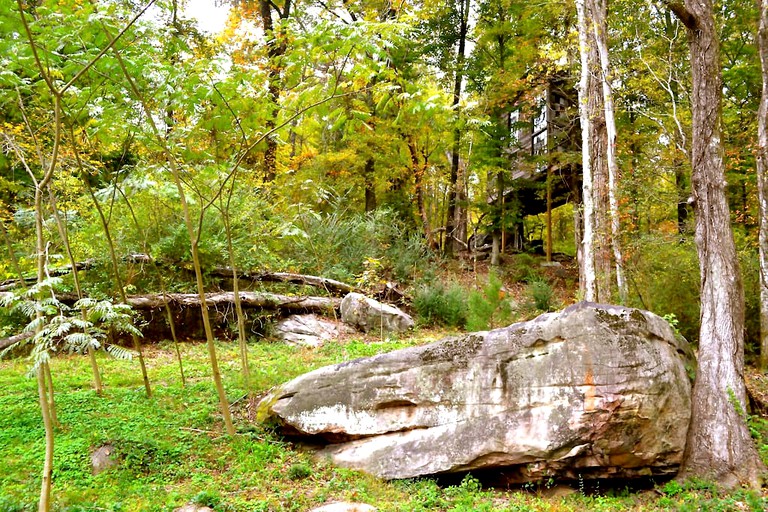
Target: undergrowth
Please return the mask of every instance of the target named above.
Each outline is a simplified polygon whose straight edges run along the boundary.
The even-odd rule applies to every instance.
[[[763,510],[767,501],[754,493],[719,494],[710,487],[668,484],[655,493],[625,493],[594,495],[577,491],[563,498],[546,498],[532,492],[485,488],[471,475],[455,485],[441,485],[430,478],[387,482],[313,459],[310,454],[252,421],[256,411],[247,399],[240,377],[236,344],[217,344],[222,372],[239,434],[234,439],[225,434],[211,380],[205,344],[184,344],[182,348],[188,385],[181,388],[171,346],[162,344],[146,350],[146,359],[154,390],[154,398],[146,399],[136,362],[107,359],[100,355],[106,388],[101,398],[91,389],[88,359],[74,354],[56,358],[52,366],[61,428],[57,429],[53,479],[54,511],[170,511],[189,503],[212,506],[216,511],[305,511],[327,502],[344,500],[374,504],[382,512],[442,511],[461,512],[475,511],[694,510]],[[44,436],[34,380],[26,377],[27,361],[0,361],[0,492],[0,512],[35,511],[42,465]],[[355,339],[330,344],[314,350],[269,343],[253,343],[249,347],[252,364],[251,379],[256,396],[263,395],[269,388],[319,366],[372,355],[429,341],[420,337],[378,343]],[[119,465],[93,476],[89,454],[106,443],[115,447]],[[763,423],[753,423],[753,429],[763,431]]]

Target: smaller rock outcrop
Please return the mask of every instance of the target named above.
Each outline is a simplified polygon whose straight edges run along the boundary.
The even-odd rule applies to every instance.
[[[344,324],[328,320],[313,314],[305,315],[292,315],[282,320],[277,323],[275,329],[278,335],[288,344],[293,345],[312,347],[318,347],[329,340],[336,339],[340,334],[351,333],[355,330]]]
[[[358,293],[349,293],[343,299],[340,306],[342,321],[349,325],[366,332],[381,330],[385,332],[403,332],[413,327],[414,323],[413,319],[407,314],[395,307],[384,304]]]

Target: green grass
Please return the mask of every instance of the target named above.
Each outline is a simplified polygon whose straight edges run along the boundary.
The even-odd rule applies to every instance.
[[[170,511],[187,503],[211,505],[218,511],[305,511],[328,501],[345,500],[372,503],[382,511],[453,511],[712,510],[764,510],[766,499],[747,492],[721,496],[713,487],[667,484],[657,492],[631,493],[627,492],[588,496],[578,492],[563,498],[545,498],[534,492],[485,490],[471,477],[454,486],[440,486],[431,479],[384,482],[357,472],[337,468],[312,459],[311,455],[251,421],[256,409],[244,396],[236,344],[218,344],[220,364],[239,434],[233,439],[225,435],[207,363],[207,353],[204,344],[184,344],[182,348],[188,385],[182,389],[171,346],[160,344],[147,350],[146,357],[154,392],[152,399],[146,399],[137,362],[100,359],[106,388],[101,398],[91,389],[88,359],[76,356],[61,356],[52,363],[60,427],[57,431],[53,480],[54,509],[64,511]],[[1,361],[0,366],[0,508],[0,512],[35,510],[42,465],[44,435],[37,400],[35,381],[26,377],[27,361]],[[429,340],[408,339],[368,342],[353,340],[329,344],[319,350],[301,349],[270,343],[251,343],[252,381],[257,394],[264,394],[269,388],[319,366],[409,346]],[[95,476],[91,474],[90,452],[105,443],[113,443],[121,457],[120,465]]]

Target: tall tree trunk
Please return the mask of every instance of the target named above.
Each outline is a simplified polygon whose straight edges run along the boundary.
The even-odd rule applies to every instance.
[[[759,364],[762,371],[768,370],[768,0],[760,0],[760,22],[758,36],[759,50],[762,67],[762,92],[758,117],[758,141],[757,170],[759,213],[759,251],[760,273],[760,357]]]
[[[268,94],[271,104],[271,112],[265,123],[267,133],[275,129],[279,112],[280,91],[281,87],[280,76],[283,67],[280,60],[285,53],[286,47],[279,30],[275,30],[273,18],[273,6],[277,12],[280,21],[284,21],[290,16],[291,0],[286,0],[281,12],[271,0],[259,0],[260,15],[267,49],[267,58]],[[263,174],[265,181],[272,181],[277,175],[277,141],[274,134],[266,138],[266,148],[263,161]]]
[[[607,32],[607,0],[594,0],[595,7],[594,18],[594,34],[599,57],[601,71],[600,80],[602,87],[606,133],[607,137],[606,152],[608,179],[608,197],[609,207],[611,244],[615,266],[615,275],[621,304],[627,304],[627,288],[624,276],[623,259],[621,244],[621,228],[618,204],[618,176],[619,172],[616,154],[616,142],[617,134],[614,109],[613,94],[610,78],[610,67],[608,55]]]
[[[459,0],[459,22],[458,45],[456,56],[452,108],[454,115],[453,141],[451,155],[451,167],[449,180],[448,207],[446,221],[444,253],[450,256],[454,251],[454,238],[456,229],[457,209],[461,207],[459,203],[461,194],[460,189],[459,175],[461,140],[461,129],[459,123],[460,103],[464,73],[465,54],[469,23],[469,0]]]
[[[581,66],[579,87],[578,89],[580,120],[582,133],[582,139],[583,213],[581,217],[581,225],[583,236],[581,243],[580,282],[580,293],[583,299],[593,302],[597,300],[595,257],[595,210],[593,190],[593,178],[592,159],[590,149],[592,135],[589,106],[591,74],[589,43],[586,6],[584,0],[576,0],[579,32],[579,47]]]
[[[424,177],[428,165],[426,151],[424,151],[424,160],[420,162],[419,153],[416,144],[412,135],[407,136],[407,145],[411,158],[412,170],[414,177],[414,182],[418,211],[428,248],[432,246],[432,235],[428,216],[425,208],[423,184]]]
[[[692,122],[693,130],[692,153],[692,180],[695,220],[695,238],[699,260],[701,288],[701,324],[697,373],[693,389],[692,415],[680,478],[700,477],[714,480],[726,487],[733,488],[744,485],[759,489],[761,474],[764,470],[746,424],[747,399],[743,378],[744,356],[744,300],[739,265],[730,222],[730,213],[726,197],[721,124],[722,78],[720,68],[719,44],[711,0],[687,0],[683,3],[668,2],[669,6],[687,28],[692,74]]]
[[[109,227],[109,223],[95,194],[87,179],[83,181],[99,216],[108,246],[108,250],[114,274],[115,284],[122,304],[127,304],[125,289],[119,267],[117,255]],[[136,334],[131,335],[133,347],[137,353],[146,394],[148,398],[152,396],[152,392],[147,370],[140,341]]]
[[[612,259],[613,254],[610,191],[610,178],[608,166],[608,151],[609,141],[605,110],[604,81],[599,78],[603,75],[596,25],[605,20],[605,4],[598,0],[577,0],[581,65],[581,78],[579,86],[579,105],[582,128],[583,188],[584,214],[583,260],[580,270],[580,281],[582,294],[587,301],[611,302],[612,290]]]
[[[115,50],[114,54],[122,73],[128,84],[129,89],[140,104],[146,116],[146,120],[149,125],[167,160],[173,182],[178,192],[186,229],[191,243],[191,252],[201,310],[201,314],[206,335],[206,341],[214,384],[217,393],[226,430],[228,434],[234,436],[236,432],[232,421],[225,390],[222,382],[216,353],[215,342],[211,326],[205,292],[199,252],[199,230],[195,230],[181,177],[181,171],[173,154],[154,120],[153,116],[145,97],[138,88],[135,81],[129,72],[120,53]],[[110,37],[110,33],[107,27],[102,22],[102,30]],[[201,211],[200,222],[205,213]]]
[[[77,266],[77,262],[73,254],[69,240],[67,226],[61,218],[54,193],[50,186],[48,188],[50,205],[60,236],[72,268],[72,275],[76,293],[79,300],[83,298],[82,288],[81,288]],[[94,382],[94,388],[97,394],[101,395],[103,391],[101,377],[95,354],[94,348],[89,344],[86,350],[91,366]],[[83,321],[88,321],[86,308],[81,308],[81,314]]]

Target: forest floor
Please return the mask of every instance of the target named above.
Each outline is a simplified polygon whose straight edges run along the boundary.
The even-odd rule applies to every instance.
[[[181,344],[186,385],[182,386],[173,346],[166,341],[148,346],[145,353],[154,396],[146,398],[137,362],[99,358],[106,387],[102,397],[91,390],[88,358],[72,354],[56,357],[52,365],[58,415],[53,481],[54,511],[171,511],[188,503],[213,506],[216,511],[305,511],[324,503],[344,500],[373,504],[381,511],[564,511],[685,510],[760,511],[768,509],[768,496],[752,492],[722,493],[705,481],[682,485],[671,481],[637,490],[625,485],[612,488],[589,482],[551,483],[543,488],[487,489],[471,477],[451,482],[426,479],[388,482],[313,460],[311,454],[254,422],[254,401],[273,386],[320,366],[432,341],[450,333],[440,330],[417,330],[411,337],[387,338],[352,336],[316,349],[290,347],[280,343],[262,341],[249,344],[254,400],[247,399],[242,380],[236,342],[216,344],[238,434],[233,438],[225,435],[211,379],[205,343]],[[43,458],[44,436],[34,379],[27,378],[28,360],[0,361],[0,512],[35,510]],[[93,476],[90,453],[109,443],[119,456],[119,465]],[[749,421],[764,456],[768,453],[768,422],[755,416]]]

